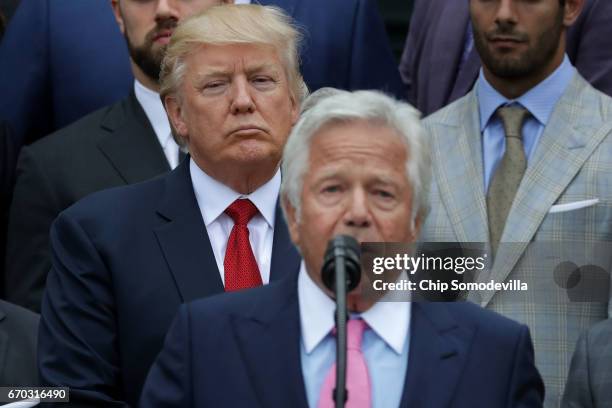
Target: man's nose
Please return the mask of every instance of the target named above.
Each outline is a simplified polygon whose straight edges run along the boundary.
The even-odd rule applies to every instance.
[[[517,23],[516,6],[516,0],[499,0],[499,5],[497,9],[496,16],[496,23],[500,25],[515,24]]]
[[[353,228],[368,228],[372,223],[371,215],[370,212],[367,192],[363,189],[359,188],[354,190],[351,196],[351,200],[344,216],[344,225]]]
[[[231,102],[231,110],[233,114],[249,113],[253,113],[255,110],[255,104],[252,97],[251,92],[252,91],[250,87],[247,79],[243,78],[238,78],[232,83]]]
[[[158,0],[157,2],[156,17],[156,21],[161,21],[166,20],[171,18],[179,20],[180,16],[178,9],[178,0]]]

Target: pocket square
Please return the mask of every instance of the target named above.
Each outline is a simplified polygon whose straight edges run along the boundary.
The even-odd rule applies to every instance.
[[[597,198],[591,199],[561,204],[554,205],[550,207],[549,213],[558,213],[572,211],[589,207],[598,204],[600,200]]]

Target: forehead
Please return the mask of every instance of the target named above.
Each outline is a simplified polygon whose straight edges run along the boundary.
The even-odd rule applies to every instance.
[[[333,123],[325,126],[315,133],[312,140],[310,150],[310,173],[321,171],[327,172],[339,171],[343,168],[352,174],[366,174],[398,172],[404,172],[406,161],[408,154],[407,147],[395,130],[385,125],[372,123],[360,120],[344,123]],[[367,170],[365,173],[360,170]]]
[[[281,62],[276,48],[272,45],[248,43],[241,43],[237,44],[204,44],[199,46],[189,54],[185,61],[187,66],[188,73],[203,75],[220,72],[231,72],[258,69],[281,69]]]

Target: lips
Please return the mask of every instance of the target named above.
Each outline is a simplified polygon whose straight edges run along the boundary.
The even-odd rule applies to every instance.
[[[253,134],[258,133],[265,132],[265,130],[258,126],[252,125],[244,125],[246,126],[241,126],[235,129],[230,132],[232,134],[245,134],[243,135],[249,134]]]
[[[156,42],[162,42],[166,43],[170,41],[171,36],[173,32],[172,30],[162,30],[158,32],[153,36],[153,41]]]

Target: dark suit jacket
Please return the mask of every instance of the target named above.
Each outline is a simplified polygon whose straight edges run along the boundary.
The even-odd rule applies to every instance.
[[[6,245],[6,237],[8,221],[8,214],[14,183],[14,171],[15,165],[14,142],[7,122],[0,121],[0,297],[4,298],[4,280],[5,272],[4,264]]]
[[[8,119],[15,131],[19,146],[28,143],[59,129],[90,112],[114,102],[127,95],[133,85],[126,43],[118,29],[108,1],[92,0],[23,0],[6,31],[0,50],[0,119]],[[308,32],[301,54],[304,78],[312,90],[325,86],[352,89],[378,88],[400,96],[404,94],[396,62],[391,52],[375,0],[260,0],[261,4],[281,6]]]
[[[400,72],[408,90],[408,100],[426,115],[434,112],[466,94],[472,87],[477,78],[481,62],[475,47],[459,72],[459,67],[465,43],[465,36],[469,19],[469,0],[416,0],[409,31],[400,65]],[[586,0],[583,12],[576,22],[569,30],[567,36],[567,52],[572,62],[578,70],[594,87],[612,96],[612,49],[607,40],[612,37],[612,2],[607,0]]]
[[[147,378],[140,404],[141,408],[198,407],[280,407],[307,408],[300,358],[300,322],[296,278],[290,277],[263,288],[195,302],[182,306],[168,334],[163,348]],[[541,407],[544,391],[542,381],[534,364],[532,345],[527,327],[470,303],[413,303],[411,315],[409,365],[400,406],[413,408],[462,407]]]
[[[53,261],[43,302],[39,344],[39,369],[43,383],[55,386],[69,386],[71,402],[92,406],[116,406],[135,405],[150,366],[161,348],[164,336],[181,303],[223,292],[224,289],[193,189],[187,160],[176,169],[167,175],[145,182],[92,194],[60,214],[51,231]],[[299,257],[290,241],[280,208],[277,207],[271,263],[271,280],[298,269]]]
[[[612,406],[612,320],[608,319],[598,323],[580,337],[578,341],[572,360],[562,404],[562,408],[603,408]]]
[[[36,343],[38,331],[39,316],[25,309],[0,300],[0,386],[38,386],[38,376],[36,368]]]
[[[49,247],[49,231],[52,223],[59,213],[86,195],[99,190],[146,180],[170,169],[158,140],[144,112],[132,92],[126,99],[89,115],[69,126],[23,149],[18,164],[16,185],[10,213],[6,262],[6,290],[7,300],[39,312],[46,279],[51,263]]]

